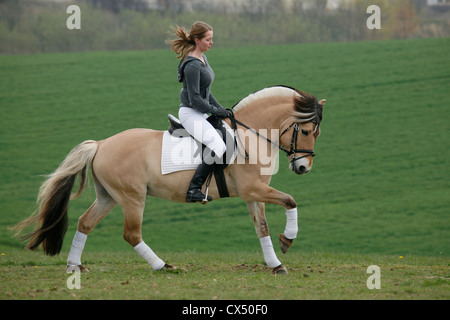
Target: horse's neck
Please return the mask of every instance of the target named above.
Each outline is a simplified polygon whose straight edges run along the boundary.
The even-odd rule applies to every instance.
[[[254,129],[279,129],[289,116],[290,111],[292,108],[292,99],[267,99],[267,98],[260,101],[256,101],[235,112],[235,118],[244,123],[248,126]]]

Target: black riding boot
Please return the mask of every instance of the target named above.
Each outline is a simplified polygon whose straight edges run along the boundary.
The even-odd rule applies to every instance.
[[[207,164],[204,160],[198,167],[191,181],[186,197],[186,202],[195,202],[199,201],[204,202],[205,198],[208,202],[214,200],[209,196],[206,197],[201,191],[202,187],[208,176],[212,171],[214,167],[214,163],[212,164]]]

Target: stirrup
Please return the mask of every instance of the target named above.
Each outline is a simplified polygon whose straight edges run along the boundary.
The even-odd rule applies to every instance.
[[[206,204],[208,202],[213,200],[213,198],[211,196],[205,195],[202,193],[200,189],[190,189],[192,190],[188,190],[186,197],[186,202],[202,202],[202,204]]]

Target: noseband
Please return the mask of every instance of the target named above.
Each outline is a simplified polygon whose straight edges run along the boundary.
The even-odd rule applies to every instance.
[[[251,131],[258,136],[266,140],[272,144],[278,147],[281,151],[285,152],[288,157],[294,155],[290,160],[291,163],[294,163],[295,161],[309,156],[314,157],[315,155],[314,150],[306,149],[297,149],[297,143],[298,133],[300,129],[298,123],[294,122],[289,126],[280,134],[279,139],[293,127],[294,131],[292,135],[290,146],[290,150],[288,150],[283,146],[276,143],[260,134],[256,131],[235,118],[233,112],[232,115],[229,117],[232,125],[232,128],[236,134],[237,127],[236,123],[242,126]],[[306,154],[300,157],[295,157],[296,153],[301,153]],[[246,155],[245,159],[248,159],[247,151],[245,151]]]

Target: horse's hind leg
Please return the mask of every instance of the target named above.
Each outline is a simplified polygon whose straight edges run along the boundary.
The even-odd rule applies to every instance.
[[[77,271],[86,272],[89,270],[81,264],[81,257],[87,237],[87,236],[95,227],[111,210],[116,204],[116,203],[99,183],[94,176],[97,198],[88,210],[79,218],[77,231],[74,237],[67,261],[67,266],[66,271],[68,272]]]
[[[122,205],[124,216],[124,230],[123,237],[130,245],[134,247],[135,251],[156,271],[163,269],[165,267],[171,269],[176,268],[167,264],[157,256],[149,246],[143,241],[142,234],[142,224],[145,201],[145,193],[142,199],[138,199],[128,198],[126,203]]]

